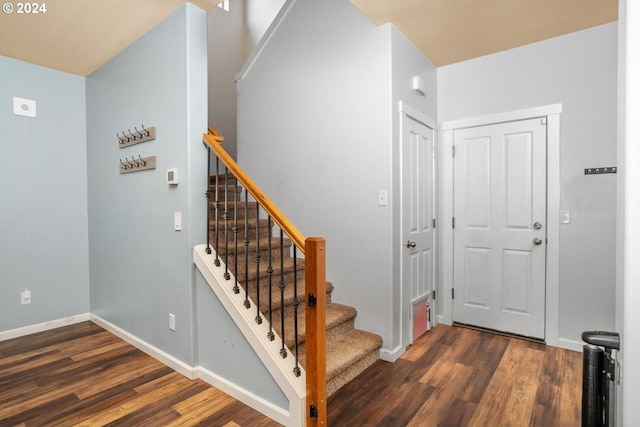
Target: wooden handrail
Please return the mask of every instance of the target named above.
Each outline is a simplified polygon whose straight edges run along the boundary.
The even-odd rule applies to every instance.
[[[205,145],[212,149],[216,155],[238,180],[242,185],[268,214],[272,219],[304,254],[305,252],[305,240],[303,236],[267,196],[262,193],[258,187],[244,172],[238,165],[220,145],[223,138],[215,129],[209,126],[209,134],[203,134],[203,141]]]

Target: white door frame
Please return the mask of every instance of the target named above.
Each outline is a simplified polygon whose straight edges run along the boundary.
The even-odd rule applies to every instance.
[[[405,115],[409,116],[421,123],[434,130],[434,135],[436,151],[436,156],[435,169],[433,177],[434,192],[436,195],[434,202],[434,212],[436,216],[438,211],[437,202],[437,176],[438,158],[439,148],[437,123],[418,110],[399,100],[398,106],[399,116],[399,121],[400,141],[398,154],[400,159],[400,173],[399,177],[400,181],[403,173],[402,156],[402,137],[404,132],[402,118]],[[410,288],[405,285],[405,279],[402,275],[402,267],[400,267],[400,294],[401,296],[399,300],[401,317],[400,328],[401,334],[400,345],[403,352],[407,345],[413,343],[413,326],[411,321],[413,313],[411,306],[411,295]],[[433,250],[434,256],[434,267],[436,270],[435,277],[437,282],[438,272],[439,256],[437,243],[438,239],[438,226],[434,230],[435,237]],[[403,196],[401,193],[400,197],[399,236],[402,236],[404,224],[402,223],[403,213]],[[399,251],[401,259],[405,254],[405,250],[402,246],[403,241],[395,242],[394,251]],[[402,193],[402,187],[400,189]]]
[[[437,142],[439,150],[443,155],[438,156],[439,179],[437,184],[438,188],[438,217],[439,231],[437,235],[438,261],[436,291],[436,298],[438,309],[437,319],[439,323],[452,324],[453,304],[451,293],[453,286],[453,232],[451,221],[454,215],[453,196],[454,184],[452,148],[454,130],[464,128],[536,118],[547,117],[547,245],[545,302],[546,306],[545,323],[545,340],[548,345],[559,346],[559,243],[560,205],[560,115],[562,111],[562,103],[477,117],[443,122],[440,127],[440,137]]]

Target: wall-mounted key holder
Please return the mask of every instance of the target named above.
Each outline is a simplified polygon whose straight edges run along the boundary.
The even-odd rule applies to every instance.
[[[156,169],[156,156],[151,156],[143,158],[139,155],[137,159],[133,157],[130,161],[127,157],[124,161],[121,158],[120,161],[119,168],[120,174],[124,174],[129,173],[152,169]]]
[[[155,139],[156,135],[156,131],[155,127],[146,128],[141,124],[142,130],[138,130],[136,125],[133,132],[129,129],[127,129],[127,132],[122,131],[122,135],[118,132],[116,133],[118,140],[118,144],[120,148],[124,148],[133,145],[149,141]]]

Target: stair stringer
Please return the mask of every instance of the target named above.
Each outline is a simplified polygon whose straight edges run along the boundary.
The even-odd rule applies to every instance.
[[[231,280],[224,279],[225,268],[222,260],[220,266],[214,265],[215,251],[212,247],[212,254],[206,254],[206,244],[194,246],[193,255],[195,264],[232,319],[289,401],[289,411],[265,413],[264,408],[257,408],[252,405],[253,399],[242,400],[242,397],[234,396],[248,405],[281,423],[287,426],[304,426],[306,422],[306,373],[300,366],[301,374],[298,378],[293,375],[295,359],[290,352],[286,358],[282,358],[279,353],[280,349],[279,338],[271,342],[267,337],[269,329],[267,322],[258,325],[254,319],[254,311],[244,308],[244,294],[234,294],[231,284],[235,278],[231,274]]]

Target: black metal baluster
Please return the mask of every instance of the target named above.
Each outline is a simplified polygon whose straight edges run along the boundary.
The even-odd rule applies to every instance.
[[[283,358],[287,358],[287,351],[285,347],[285,321],[284,298],[285,283],[284,280],[284,237],[282,229],[280,229],[280,280],[279,287],[280,291],[281,313],[281,337],[282,343],[280,353]]]
[[[300,302],[298,298],[297,289],[297,247],[294,243],[293,248],[293,273],[294,295],[293,303],[294,309],[294,326],[295,366],[293,370],[294,374],[298,377],[302,374],[299,366],[298,343],[298,311]]]
[[[248,274],[249,266],[249,246],[248,223],[248,191],[245,187],[244,196],[244,231],[245,237],[244,237],[245,273],[245,297],[244,304],[245,308],[249,309],[251,305],[249,299],[249,278]]]
[[[207,145],[207,190],[205,194],[207,199],[207,207],[206,222],[207,226],[206,231],[207,246],[205,251],[208,255],[212,253],[210,242],[210,225],[211,220],[210,209],[211,188],[210,177],[210,164],[211,150]],[[216,185],[217,183],[217,175],[216,177]]]
[[[260,261],[261,257],[260,248],[260,207],[258,203],[256,203],[256,251],[255,255],[256,263],[256,315],[255,320],[257,324],[262,324],[262,319],[260,311]]]
[[[234,181],[234,187],[233,191],[234,199],[234,223],[233,227],[234,239],[234,269],[235,283],[233,288],[234,294],[239,294],[240,290],[238,284],[238,235],[239,231],[238,220],[238,201],[237,190],[238,182],[237,177]]]
[[[218,157],[216,157],[216,165],[215,192],[215,202],[214,206],[215,216],[215,226],[214,230],[215,240],[215,246],[216,256],[214,264],[219,267],[220,265],[219,250],[220,252],[219,237],[219,210],[220,206],[219,195],[219,169],[220,161]]]
[[[228,223],[230,218],[228,206],[228,176],[229,172],[228,167],[225,166],[224,198],[225,209],[224,218],[225,252],[225,270],[224,277],[226,280],[230,280],[229,267],[229,260],[228,262],[229,254],[229,247],[230,243]]]
[[[267,336],[271,342],[275,339],[275,335],[273,331],[273,320],[272,322],[273,306],[272,296],[273,288],[273,277],[272,254],[272,222],[270,214],[268,217],[268,265],[267,272],[269,283],[269,324],[269,331]]]

